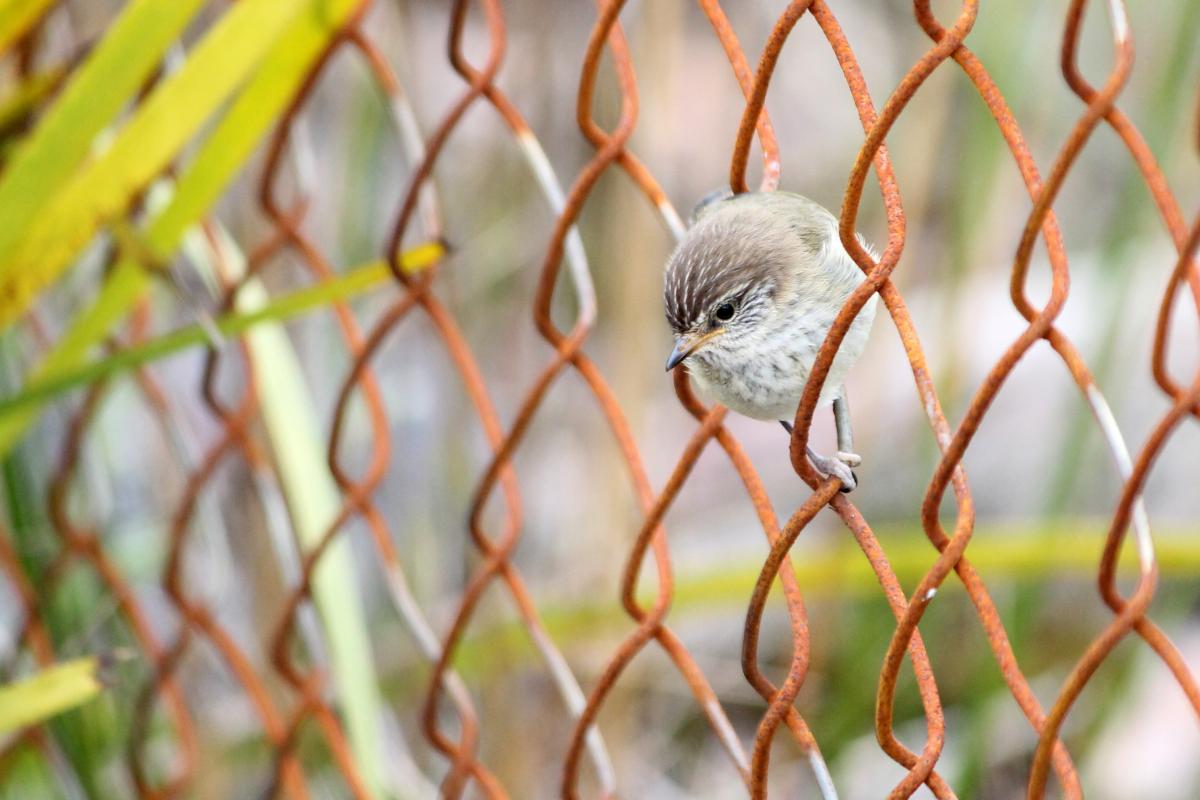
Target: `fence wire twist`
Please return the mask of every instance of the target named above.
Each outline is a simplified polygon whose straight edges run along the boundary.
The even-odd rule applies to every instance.
[[[1143,137],[1115,104],[1133,68],[1133,43],[1122,0],[1105,4],[1113,47],[1111,67],[1097,87],[1080,74],[1076,57],[1087,0],[1071,0],[1062,30],[1061,73],[1081,104],[1079,116],[1042,177],[1014,115],[987,70],[966,44],[978,11],[978,0],[967,0],[949,25],[936,19],[927,0],[914,0],[915,19],[931,44],[880,104],[869,92],[857,58],[830,5],[822,0],[793,0],[779,17],[753,70],[718,0],[698,0],[747,100],[730,163],[730,186],[745,192],[748,155],[756,132],[763,154],[763,191],[777,187],[783,159],[764,101],[777,61],[795,27],[807,17],[819,28],[844,76],[865,137],[846,183],[840,218],[841,241],[867,278],[842,309],[820,352],[795,417],[790,462],[812,492],[781,526],[749,457],[724,424],[725,409],[704,407],[677,370],[673,389],[697,424],[662,489],[652,487],[630,425],[604,375],[583,349],[598,316],[595,290],[576,222],[602,174],[613,168],[625,174],[676,238],[685,226],[648,168],[627,147],[640,111],[632,58],[619,18],[624,0],[600,0],[581,64],[575,119],[595,154],[569,182],[560,181],[534,132],[497,84],[508,40],[500,0],[480,0],[488,51],[473,64],[463,45],[469,2],[458,0],[449,11],[447,60],[466,86],[427,136],[420,135],[409,97],[361,21],[372,2],[366,0],[314,66],[271,138],[258,187],[258,205],[272,230],[239,265],[214,218],[204,229],[220,279],[222,308],[230,310],[244,285],[287,253],[318,283],[336,272],[305,227],[308,199],[320,190],[301,176],[290,193],[280,188],[288,159],[306,157],[301,112],[336,54],[349,53],[366,67],[389,109],[411,174],[383,253],[395,277],[394,300],[367,329],[344,301],[332,306],[349,366],[341,379],[327,444],[328,467],[340,491],[341,508],[316,545],[301,554],[263,663],[218,621],[187,580],[188,546],[201,502],[218,471],[239,459],[270,496],[276,469],[253,433],[259,417],[252,356],[243,342],[209,350],[200,390],[218,433],[189,467],[170,525],[161,588],[177,614],[177,630],[164,642],[137,592],[107,553],[96,523],[74,520],[68,502],[103,387],[93,387],[71,414],[46,501],[58,548],[39,587],[31,583],[6,536],[0,536],[0,563],[25,616],[18,640],[44,666],[56,659],[41,605],[70,569],[89,569],[99,578],[154,676],[140,698],[128,747],[128,768],[140,798],[186,796],[200,769],[196,721],[180,686],[179,665],[198,646],[214,654],[249,699],[274,760],[266,794],[308,798],[311,788],[297,744],[306,729],[322,740],[352,797],[369,796],[329,688],[314,658],[298,658],[313,575],[329,545],[354,522],[366,527],[393,605],[431,669],[420,719],[425,736],[446,761],[441,794],[459,798],[470,788],[489,798],[507,797],[505,786],[478,753],[482,718],[453,663],[487,588],[499,585],[512,601],[574,728],[562,755],[561,795],[577,797],[587,769],[600,796],[616,796],[618,780],[595,722],[626,667],[646,648],[659,647],[674,666],[752,797],[765,797],[772,743],[782,726],[808,760],[824,797],[836,796],[817,738],[793,704],[806,678],[812,648],[804,600],[788,553],[818,511],[831,507],[862,550],[897,621],[879,675],[874,729],[883,751],[907,771],[889,797],[908,798],[923,784],[939,799],[955,795],[937,769],[947,730],[932,663],[917,627],[938,589],[953,573],[965,588],[1004,681],[1038,741],[1029,772],[1028,797],[1042,798],[1053,773],[1064,797],[1083,797],[1079,776],[1059,734],[1073,703],[1117,644],[1132,633],[1154,650],[1200,715],[1200,685],[1177,649],[1147,613],[1158,581],[1154,550],[1141,492],[1156,458],[1183,420],[1200,417],[1200,376],[1174,376],[1167,366],[1172,318],[1187,290],[1200,317],[1200,215],[1189,225]],[[967,554],[976,514],[963,458],[997,393],[1025,354],[1042,340],[1055,351],[1093,415],[1122,485],[1097,572],[1099,591],[1113,618],[1085,649],[1047,708],[1039,702],[1020,668],[994,602]],[[913,320],[890,277],[906,245],[906,216],[884,139],[931,73],[959,67],[993,118],[1032,201],[1012,262],[1010,301],[1027,323],[986,375],[957,424],[944,415]],[[618,596],[633,625],[585,692],[541,621],[538,607],[513,559],[524,525],[514,458],[549,392],[570,372],[586,384],[623,458],[643,518],[626,558]],[[467,111],[480,104],[496,112],[524,157],[554,219],[529,311],[551,354],[526,389],[513,419],[503,421],[460,325],[437,291],[438,266],[410,276],[397,257],[406,236],[443,236],[433,172]],[[1161,295],[1150,372],[1172,405],[1132,454],[1078,349],[1055,323],[1068,297],[1069,265],[1053,204],[1082,150],[1102,124],[1117,134],[1138,170],[1179,255]],[[470,499],[468,533],[479,556],[446,628],[435,631],[409,588],[407,565],[376,491],[394,461],[385,400],[372,366],[402,320],[415,313],[427,318],[453,364],[492,453]],[[931,547],[929,568],[906,595],[871,527],[834,480],[822,480],[804,457],[819,390],[849,323],[874,293],[880,294],[905,350],[918,398],[941,454],[921,504],[921,522]],[[741,740],[705,674],[666,620],[673,589],[671,553],[663,519],[705,449],[714,441],[739,477],[770,545],[747,610],[741,661],[744,675],[766,704],[752,741]],[[759,665],[758,648],[766,599],[776,579],[783,590],[793,643],[787,674],[769,677]],[[892,725],[898,678],[906,657],[913,668],[927,732],[919,752],[901,743]],[[888,238],[877,259],[854,237],[860,206],[870,170],[874,169],[886,211]],[[141,401],[166,442],[179,441],[181,420],[149,370],[136,374]],[[343,464],[343,435],[355,401],[365,407],[373,449],[358,472]],[[621,96],[619,120],[607,131],[592,115],[603,56],[607,55]],[[1039,305],[1027,292],[1031,255],[1040,237],[1050,258],[1050,297]],[[1137,585],[1125,596],[1116,587],[1117,556],[1131,527],[1140,570]],[[52,754],[57,746],[46,728],[35,727],[7,742],[0,764],[28,745]],[[157,713],[166,709],[176,752],[165,756],[146,742]],[[551,298],[565,281],[575,295],[575,319],[564,328],[551,317]],[[113,349],[145,339],[150,321],[144,304]],[[653,602],[637,598],[643,571],[654,569]],[[498,496],[504,524],[490,529],[483,511]],[[954,524],[945,527],[938,512],[948,490],[954,499]],[[17,49],[19,68],[27,71],[35,36]],[[267,689],[280,676],[293,691],[284,699]]]

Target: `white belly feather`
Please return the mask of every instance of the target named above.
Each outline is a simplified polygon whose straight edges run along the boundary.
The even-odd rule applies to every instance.
[[[688,368],[701,392],[708,400],[718,402],[743,415],[762,420],[791,420],[794,416],[817,353],[833,321],[837,310],[810,308],[787,317],[800,322],[775,330],[765,332],[740,350],[738,359],[730,360],[720,348],[698,352],[688,363]],[[865,346],[874,316],[877,297],[873,296],[856,317],[842,343],[822,387],[818,407],[828,404],[839,394],[846,374],[861,354]]]

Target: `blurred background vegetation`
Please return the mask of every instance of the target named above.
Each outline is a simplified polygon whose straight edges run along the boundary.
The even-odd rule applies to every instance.
[[[53,746],[8,749],[0,776],[0,798],[132,796],[125,760],[134,705],[153,675],[112,595],[86,565],[47,576],[59,548],[46,501],[84,386],[123,366],[106,342],[143,296],[151,341],[218,313],[197,224],[207,218],[243,253],[271,233],[257,198],[263,140],[353,2],[0,0],[0,438],[5,538],[35,591],[59,659],[104,656],[104,688],[49,724]],[[1120,484],[1097,429],[1062,363],[1039,345],[1009,379],[965,458],[979,517],[970,553],[995,597],[1021,665],[1044,704],[1109,616],[1095,589],[1096,564]],[[951,65],[934,72],[887,139],[908,213],[908,244],[893,277],[911,307],[949,420],[957,421],[986,371],[1024,325],[1007,297],[1009,266],[1030,203],[995,126],[962,73]],[[571,373],[555,385],[516,458],[526,519],[515,561],[585,691],[631,624],[617,603],[619,575],[641,517],[616,446],[583,383]],[[461,324],[506,425],[549,352],[528,313],[554,218],[498,114],[478,102],[455,131],[434,173],[451,249],[435,285]],[[188,477],[219,431],[200,394],[207,336],[196,327],[147,355],[172,411],[160,425],[127,371],[114,372],[86,438],[67,504],[72,519],[95,530],[163,642],[180,624],[161,587],[170,524]],[[1071,295],[1059,326],[1079,345],[1134,449],[1168,405],[1149,375],[1154,313],[1174,260],[1170,240],[1118,137],[1099,128],[1055,204],[1071,260]],[[412,317],[372,361],[387,400],[393,457],[377,496],[419,603],[440,633],[477,561],[463,520],[490,450],[433,326]],[[332,693],[381,796],[428,797],[446,764],[422,739],[418,720],[429,668],[392,606],[365,527],[353,521],[342,535],[338,579],[316,598],[327,652],[305,651],[307,661],[333,666]],[[693,426],[660,368],[670,343],[660,304],[661,269],[673,239],[631,182],[615,168],[602,177],[579,222],[599,296],[599,321],[585,348],[609,380],[637,436],[653,485],[661,487]],[[900,773],[874,743],[875,683],[894,622],[867,566],[834,516],[823,512],[793,550],[812,623],[812,671],[798,700],[845,798],[881,798]],[[380,258],[411,173],[387,103],[359,57],[343,49],[326,68],[300,118],[284,195],[314,187],[303,229],[339,273],[362,278]],[[641,114],[630,144],[681,210],[724,181],[743,99],[705,17],[686,0],[642,0],[621,13],[637,72]],[[319,531],[325,475],[278,476],[232,459],[206,487],[192,523],[186,568],[189,589],[250,655],[273,693],[288,698],[265,653],[293,573],[271,536]],[[679,585],[670,621],[713,684],[745,740],[764,709],[737,665],[745,607],[766,547],[753,511],[726,460],[710,447],[667,517]],[[1127,640],[1089,686],[1064,729],[1091,799],[1200,796],[1200,729],[1169,673],[1144,646]],[[862,465],[856,500],[908,590],[934,559],[916,518],[937,455],[895,331],[884,318],[849,382]],[[952,577],[921,623],[948,716],[948,745],[938,769],[965,799],[1021,797],[1035,738],[1007,693],[968,600]],[[455,661],[479,705],[483,755],[516,797],[552,797],[570,723],[508,600],[489,592]],[[625,674],[599,720],[626,797],[739,797],[740,783],[673,667],[651,648]],[[252,434],[280,464],[323,464],[336,395],[350,365],[323,287],[301,305],[269,304],[273,332],[249,348],[274,388]],[[815,25],[803,19],[784,50],[767,100],[783,150],[783,185],[837,210],[862,134],[836,63]],[[1200,69],[1200,3],[1189,0],[1129,4],[1138,62],[1120,104],[1144,134],[1187,213],[1200,202],[1200,166],[1191,139]],[[509,47],[498,83],[526,117],[565,185],[594,153],[574,122],[579,60],[595,13],[589,3],[516,0],[505,5]],[[1082,107],[1058,73],[1064,2],[984,2],[969,41],[1008,99],[1044,171]],[[1199,427],[1189,421],[1174,435],[1145,490],[1164,575],[1153,615],[1193,665],[1200,664]],[[201,735],[194,797],[256,797],[271,766],[270,750],[240,688],[210,649],[192,647],[177,673]],[[464,87],[444,55],[449,3],[376,2],[362,27],[395,69],[426,136]],[[832,2],[879,104],[928,43],[906,3]],[[779,426],[730,419],[784,518],[808,493],[792,473]],[[34,672],[14,584],[0,580],[0,655],[7,681]],[[753,60],[781,3],[728,3],[732,25]],[[804,759],[781,737],[772,760],[772,788],[784,797],[814,791]],[[260,296],[277,301],[313,283],[293,254],[282,254],[261,273]],[[345,293],[367,327],[398,295],[379,268]],[[783,675],[792,649],[782,604],[773,598],[761,640],[768,674]],[[1081,57],[1086,75],[1101,77],[1111,61],[1108,25],[1100,7],[1088,14]],[[327,750],[306,738],[299,747],[318,796],[342,796]],[[900,737],[914,747],[925,733],[908,672],[896,708]],[[1200,357],[1196,320],[1177,314],[1172,362],[1183,371]],[[173,729],[160,709],[147,748],[165,776],[173,759]],[[886,239],[878,193],[869,186],[859,224],[870,241]],[[468,15],[467,54],[482,64],[488,41],[481,14]],[[596,115],[611,123],[620,102],[613,76],[604,70]],[[344,453],[369,453],[369,428],[353,414]],[[1050,274],[1039,248],[1030,282],[1046,292]],[[230,367],[221,394],[236,399],[243,379]],[[830,420],[817,419],[817,449],[833,443]],[[364,718],[382,726],[366,738],[352,729]],[[944,20],[956,4],[933,3]],[[140,261],[168,268],[151,277]]]

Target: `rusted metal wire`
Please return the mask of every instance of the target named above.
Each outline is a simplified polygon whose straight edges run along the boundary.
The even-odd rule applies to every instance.
[[[794,419],[789,457],[797,477],[812,490],[781,526],[752,461],[726,426],[724,408],[707,408],[693,395],[685,372],[675,372],[675,395],[697,423],[660,490],[650,484],[639,443],[614,392],[584,346],[602,314],[577,222],[601,176],[614,168],[625,175],[674,238],[685,226],[648,166],[629,149],[639,110],[633,58],[620,21],[625,0],[597,0],[575,96],[575,122],[594,153],[565,188],[518,105],[498,86],[509,38],[500,0],[455,0],[448,12],[446,60],[465,85],[424,139],[399,77],[363,22],[373,2],[364,0],[310,70],[269,141],[255,197],[269,232],[251,247],[244,271],[234,270],[216,218],[204,225],[221,286],[220,308],[230,310],[243,287],[286,253],[318,284],[338,272],[307,226],[310,201],[319,189],[300,177],[290,199],[282,196],[288,157],[303,153],[303,111],[339,52],[362,62],[394,119],[409,177],[381,254],[395,277],[387,308],[367,329],[345,301],[332,304],[346,363],[329,423],[325,457],[342,505],[316,545],[303,551],[262,654],[249,651],[187,582],[188,544],[200,500],[229,465],[266,477],[277,470],[255,429],[260,417],[253,355],[243,341],[210,350],[197,386],[216,431],[197,462],[180,464],[186,478],[163,535],[167,553],[160,584],[177,622],[165,645],[136,589],[107,553],[99,523],[75,521],[68,501],[104,387],[95,385],[72,413],[45,500],[56,548],[36,583],[1,530],[0,573],[19,605],[23,623],[16,638],[41,666],[54,662],[57,647],[45,623],[43,606],[69,569],[81,564],[95,573],[127,626],[149,677],[138,700],[128,744],[129,780],[140,798],[187,797],[202,767],[194,703],[185,691],[184,659],[196,645],[215,655],[249,703],[273,762],[263,781],[268,796],[309,797],[311,775],[299,745],[309,728],[318,736],[347,796],[371,796],[320,663],[297,642],[303,609],[312,601],[313,576],[331,544],[355,523],[366,529],[392,605],[430,669],[419,721],[428,745],[442,755],[441,795],[508,797],[502,776],[481,755],[481,731],[506,726],[480,713],[455,665],[467,629],[494,586],[510,599],[572,726],[553,777],[563,798],[580,796],[587,781],[601,798],[617,796],[619,780],[596,720],[637,655],[655,646],[670,660],[750,797],[765,798],[775,732],[786,727],[825,799],[837,796],[814,731],[795,707],[814,649],[805,602],[788,554],[818,512],[830,507],[862,551],[896,620],[878,679],[874,727],[881,749],[906,771],[888,797],[909,798],[924,784],[938,799],[956,796],[937,768],[948,734],[932,658],[918,630],[922,617],[951,572],[962,582],[1006,686],[1038,741],[1030,760],[1027,796],[1043,798],[1052,772],[1065,798],[1083,797],[1083,785],[1060,734],[1073,704],[1121,641],[1133,632],[1158,656],[1200,717],[1200,682],[1170,638],[1148,616],[1159,576],[1142,490],[1156,459],[1181,423],[1200,418],[1200,375],[1175,377],[1168,366],[1171,333],[1185,284],[1200,318],[1200,215],[1190,224],[1138,127],[1116,106],[1133,68],[1133,36],[1122,0],[1105,4],[1113,61],[1098,89],[1083,76],[1076,61],[1087,0],[1069,0],[1062,31],[1060,72],[1084,106],[1042,178],[1017,119],[983,63],[968,47],[979,0],[963,0],[954,21],[943,25],[925,0],[913,0],[914,18],[931,43],[877,107],[847,36],[826,0],[794,0],[781,10],[753,71],[719,0],[698,0],[746,101],[730,159],[730,188],[743,193],[753,136],[763,152],[762,191],[777,189],[785,156],[765,107],[771,79],[795,29],[811,18],[842,73],[865,137],[846,180],[838,234],[866,278],[842,308],[822,346]],[[1112,618],[1087,646],[1046,710],[1029,686],[985,583],[968,558],[976,509],[963,459],[997,395],[1023,358],[1043,341],[1058,356],[1091,412],[1122,484],[1096,570],[1099,593]],[[885,139],[931,74],[961,68],[997,126],[1032,203],[1012,256],[1010,299],[1026,326],[990,368],[956,424],[944,414],[914,322],[892,278],[906,246],[907,217]],[[633,624],[587,685],[580,682],[545,626],[532,592],[513,560],[526,525],[514,460],[550,392],[571,372],[587,387],[622,458],[642,515],[613,594]],[[511,420],[502,420],[478,360],[437,285],[442,263],[413,276],[403,271],[398,254],[419,223],[421,237],[443,238],[435,171],[468,111],[478,104],[494,109],[525,160],[553,218],[528,313],[551,353],[527,384]],[[1112,128],[1131,157],[1176,250],[1156,317],[1149,373],[1171,405],[1132,452],[1078,348],[1055,323],[1069,296],[1070,266],[1053,206],[1081,153],[1102,123]],[[909,362],[917,395],[941,454],[919,506],[921,525],[933,549],[927,570],[906,594],[867,521],[833,479],[822,479],[805,456],[821,386],[853,318],[874,293],[881,297]],[[445,532],[470,541],[478,557],[442,631],[434,627],[412,592],[392,513],[375,497],[402,446],[393,441],[377,367],[403,319],[420,310],[457,374],[490,451],[468,503],[465,529]],[[665,517],[704,452],[715,441],[739,478],[770,548],[748,601],[741,656],[743,675],[765,703],[751,740],[742,739],[694,656],[666,623],[675,589]],[[778,580],[789,620],[791,655],[783,678],[768,676],[758,660],[767,597]],[[904,659],[912,664],[927,734],[919,752],[897,737],[893,710]],[[855,236],[866,180],[874,169],[887,221],[887,239],[878,258]],[[148,371],[136,378],[144,407],[169,440],[177,411]],[[345,464],[348,420],[355,398],[365,406],[371,448],[357,472]],[[621,113],[608,131],[593,113],[604,57],[615,76]],[[1040,308],[1027,291],[1033,251],[1040,237],[1049,258],[1051,292]],[[1138,582],[1127,595],[1116,588],[1118,554],[1131,528],[1139,565]],[[31,728],[3,743],[0,771],[22,747],[55,748],[49,728]],[[480,67],[466,53],[467,17],[481,13],[488,45]],[[174,753],[166,758],[148,743],[160,704],[169,714]],[[551,317],[551,300],[565,278],[575,298],[575,318],[564,328]],[[14,50],[18,72],[29,73],[37,45],[36,29]],[[638,596],[644,569],[653,566],[655,592],[648,606]],[[129,342],[144,340],[149,322],[143,309],[130,324]],[[498,493],[504,524],[492,531],[483,514]],[[940,511],[948,489],[954,495],[954,525],[944,527]]]

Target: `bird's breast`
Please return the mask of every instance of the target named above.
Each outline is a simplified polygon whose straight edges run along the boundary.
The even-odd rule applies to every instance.
[[[804,313],[796,313],[757,336],[700,351],[689,362],[689,368],[702,394],[746,416],[764,420],[787,420],[793,417],[820,347],[836,315],[836,308],[827,314],[806,308]],[[865,344],[874,310],[873,303],[853,323],[842,343],[822,387],[819,405],[827,404],[837,395],[846,373],[860,355]]]

